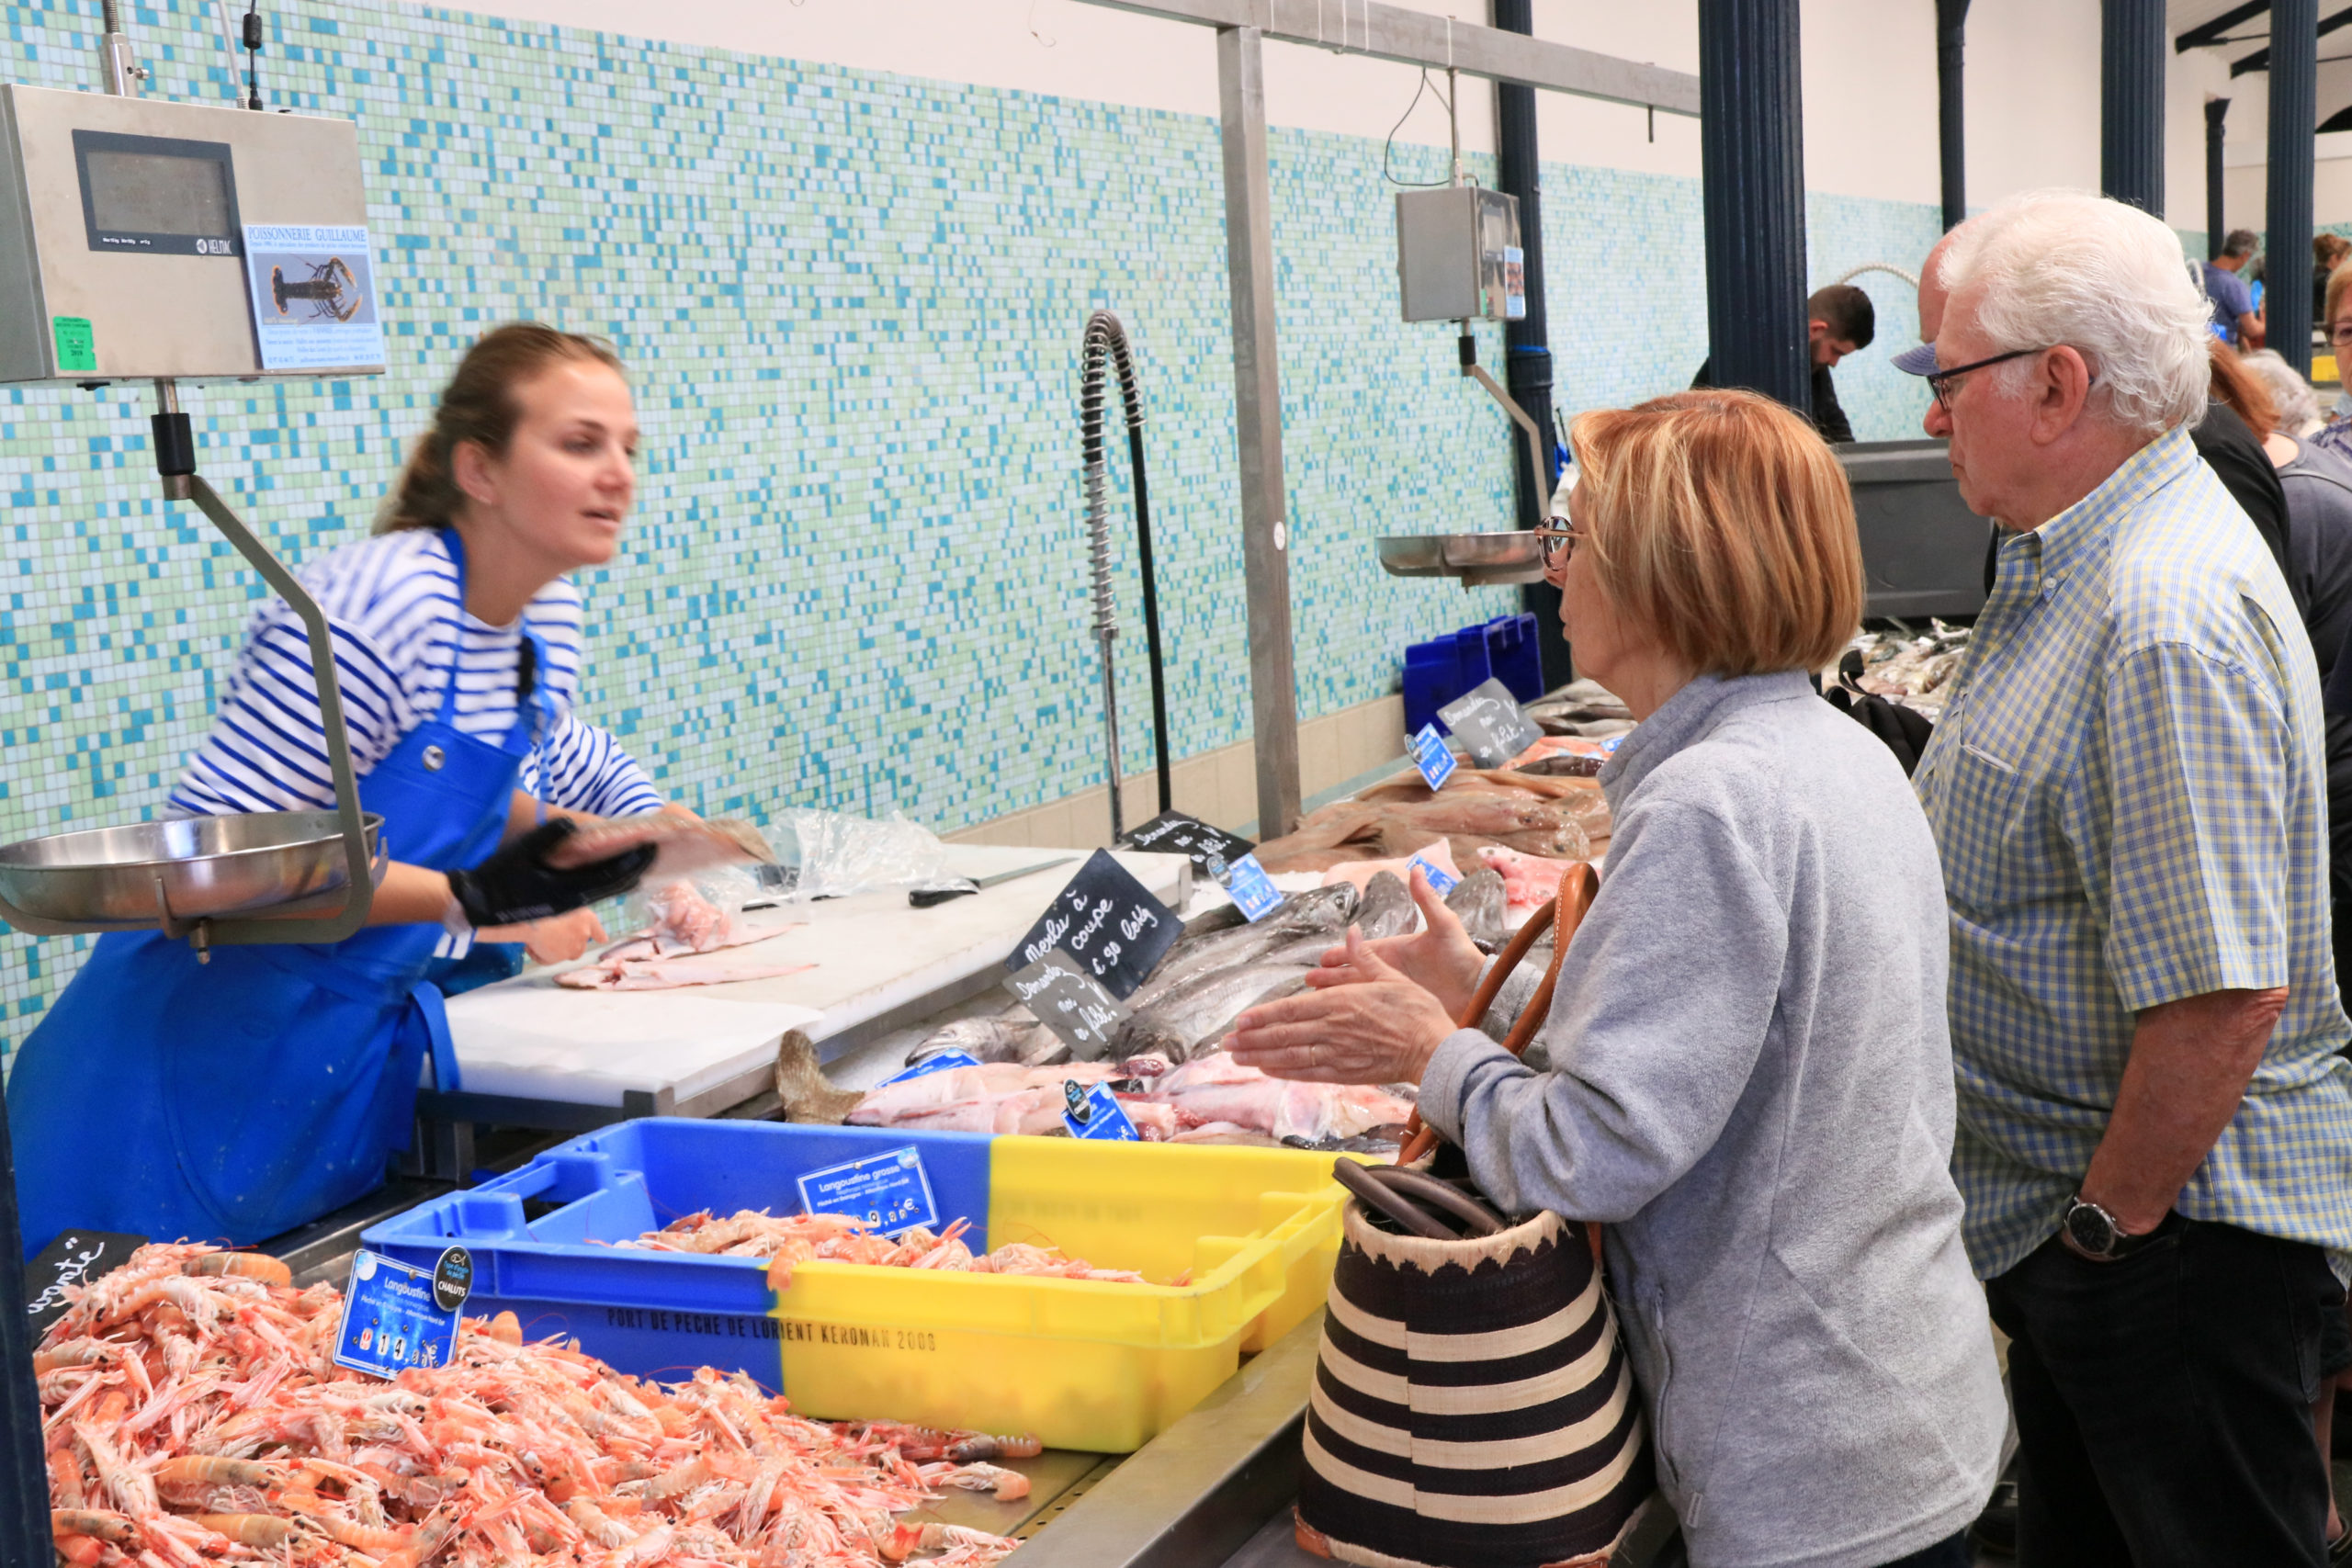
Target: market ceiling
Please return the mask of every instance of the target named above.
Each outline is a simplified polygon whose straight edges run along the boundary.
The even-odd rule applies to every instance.
[[[2177,0],[2166,9],[2177,52],[2202,47],[2242,50],[2232,55],[2232,76],[2267,70],[2268,64],[2267,25],[2268,0]],[[2317,31],[2322,38],[2352,24],[2352,6],[2321,16]],[[2258,47],[2243,51],[2249,42]]]

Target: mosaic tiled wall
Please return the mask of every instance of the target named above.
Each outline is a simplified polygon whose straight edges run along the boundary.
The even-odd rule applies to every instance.
[[[381,380],[192,393],[205,469],[285,555],[300,560],[358,535],[440,380],[482,325],[521,315],[612,336],[633,367],[646,433],[642,497],[625,559],[584,581],[592,648],[584,711],[619,733],[669,790],[703,810],[751,813],[806,803],[957,827],[1098,781],[1099,724],[1080,537],[1073,348],[1089,309],[1119,309],[1137,344],[1148,400],[1151,476],[1178,755],[1246,739],[1248,711],[1217,133],[1207,119],[346,0],[280,7],[263,80],[272,103],[357,120],[392,353]],[[199,518],[155,499],[139,394],[0,389],[0,488],[11,539],[0,622],[0,840],[151,814],[204,725],[256,587]],[[1516,606],[1512,595],[1383,579],[1370,551],[1378,534],[1490,525],[1509,506],[1505,421],[1456,375],[1449,331],[1396,322],[1389,207],[1377,142],[1277,130],[1272,138],[1301,714],[1313,716],[1392,691],[1405,642]],[[1697,184],[1555,164],[1546,170],[1548,267],[1564,412],[1679,387],[1705,352]],[[6,0],[0,79],[82,87],[92,82],[96,0]],[[223,102],[231,64],[210,8],[173,0],[131,12],[152,95]],[[1933,233],[1932,211],[1884,203],[1815,201],[1815,276],[1869,259],[1912,265]],[[0,939],[0,1051],[17,1042],[80,958],[76,942]],[[1904,434],[1917,399],[1876,360],[1910,339],[1883,277],[1882,345],[1840,375],[1863,434]],[[1133,757],[1149,744],[1132,576],[1121,683]],[[1437,155],[1398,150],[1404,173],[1430,178]]]

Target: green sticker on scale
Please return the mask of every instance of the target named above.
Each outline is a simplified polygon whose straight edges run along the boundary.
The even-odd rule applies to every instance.
[[[52,323],[58,371],[62,372],[97,370],[93,326],[88,319],[65,316],[52,317]]]

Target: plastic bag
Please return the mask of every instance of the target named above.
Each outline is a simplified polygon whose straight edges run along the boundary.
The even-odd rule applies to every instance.
[[[797,882],[786,897],[800,901],[894,888],[933,886],[948,879],[944,846],[933,833],[896,815],[879,821],[831,812],[801,809],[783,813],[782,824],[791,841],[777,834],[780,857],[797,865]]]
[[[642,885],[627,897],[621,912],[620,930],[654,938],[658,947],[700,953],[735,944],[741,938],[740,915],[747,904],[774,896],[750,867],[730,865],[706,869],[689,877]]]

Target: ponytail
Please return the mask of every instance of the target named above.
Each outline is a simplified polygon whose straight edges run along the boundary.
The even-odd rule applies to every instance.
[[[594,361],[625,374],[618,354],[603,339],[566,333],[538,323],[515,321],[486,332],[468,351],[440,399],[432,424],[415,439],[399,475],[377,514],[374,533],[442,526],[453,522],[465,499],[454,478],[454,456],[458,446],[469,441],[494,457],[505,453],[520,414],[516,390],[558,364],[571,360]]]

